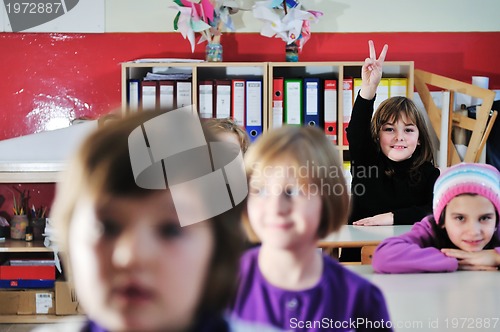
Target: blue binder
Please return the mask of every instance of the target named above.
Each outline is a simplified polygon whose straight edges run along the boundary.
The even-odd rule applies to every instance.
[[[320,107],[321,86],[321,82],[319,78],[304,78],[303,83],[303,91],[304,95],[303,100],[303,124],[307,126],[317,126],[322,128],[321,114]]]
[[[250,138],[251,143],[262,133],[263,129],[263,97],[263,84],[262,80],[246,80],[246,94],[245,98],[246,104],[245,111],[246,109],[246,130]]]
[[[32,280],[19,279],[15,280],[0,280],[0,288],[7,288],[11,289],[13,288],[17,289],[26,288],[53,288],[55,285],[55,280],[44,280],[46,279]]]

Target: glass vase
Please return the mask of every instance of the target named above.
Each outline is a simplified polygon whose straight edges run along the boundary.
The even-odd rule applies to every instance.
[[[223,48],[221,44],[219,43],[207,43],[206,50],[206,61],[209,62],[222,62],[223,60]]]
[[[298,57],[299,51],[299,47],[295,41],[291,43],[286,45],[285,49],[286,55],[285,60],[286,58],[286,62],[298,62],[299,60],[299,55]]]
[[[11,220],[11,237],[12,239],[25,240],[25,236],[26,228],[28,225],[28,219],[27,215],[14,215]]]

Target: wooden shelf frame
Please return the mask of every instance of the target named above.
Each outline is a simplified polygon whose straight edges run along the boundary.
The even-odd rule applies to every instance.
[[[478,162],[483,148],[496,117],[496,112],[491,113],[492,118],[490,122],[490,112],[495,96],[495,92],[487,89],[436,74],[421,70],[414,70],[415,86],[427,112],[433,128],[439,140],[446,139],[448,143],[448,151],[447,166],[453,165],[462,162],[457,150],[451,139],[451,127],[454,125],[472,131],[472,134],[463,161],[466,162]],[[476,109],[476,119],[456,114],[452,114],[452,109],[448,109],[449,114],[448,131],[448,137],[442,138],[441,132],[442,110],[435,103],[432,98],[428,85],[451,91],[450,101],[454,99],[453,94],[458,93],[481,99],[483,103]]]

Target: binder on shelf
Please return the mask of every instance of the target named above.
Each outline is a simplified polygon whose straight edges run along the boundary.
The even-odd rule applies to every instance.
[[[162,109],[166,109],[171,110],[175,108],[175,81],[165,80],[160,80],[159,82],[158,80],[159,95],[159,99],[158,103],[160,108]]]
[[[198,81],[198,110],[200,118],[214,118],[213,105],[214,101],[213,94],[213,82],[209,80]]]
[[[252,143],[262,132],[263,128],[263,90],[263,85],[262,80],[256,80],[252,79],[246,81],[246,130],[249,136]]]
[[[389,97],[401,96],[406,97],[407,97],[408,84],[408,79],[406,78],[390,78],[389,81]]]
[[[353,104],[356,99],[361,88],[362,83],[362,79],[360,78],[354,78],[353,81]]]
[[[346,128],[348,127],[352,112],[353,100],[353,78],[347,77],[343,79],[343,85],[342,89],[343,93],[343,127],[342,125],[343,143],[344,145],[348,145],[348,142],[346,132]]]
[[[192,105],[192,82],[190,81],[176,81],[176,85],[175,89],[176,95],[175,102],[176,100],[175,108],[181,108],[183,107]]]
[[[30,289],[35,288],[53,288],[55,285],[55,279],[51,280],[43,279],[29,280],[31,279],[17,279],[15,280],[0,280],[0,288],[4,288],[8,289],[11,288],[21,289],[30,288]]]
[[[321,87],[319,78],[304,78],[303,82],[304,96],[304,123],[305,125],[321,127],[320,110],[320,95]]]
[[[141,83],[141,92],[142,110],[155,110],[157,107],[157,102],[158,98],[157,93],[157,81],[144,81],[144,79]]]
[[[141,104],[141,80],[139,79],[130,79],[128,80],[127,101],[127,105],[129,110],[132,111],[136,111],[140,108]]]
[[[374,109],[377,110],[381,103],[387,99],[389,98],[389,79],[387,78],[382,78],[377,88],[376,97],[374,105]]]
[[[30,265],[20,266],[2,265],[0,268],[0,280],[36,280],[40,279],[49,280],[55,280],[55,265]]]
[[[280,128],[283,124],[283,117],[284,107],[283,103],[284,95],[284,77],[277,77],[273,79],[273,84],[272,107],[272,128]]]
[[[324,131],[328,138],[335,144],[337,144],[337,99],[337,81],[332,79],[333,80],[324,80]]]
[[[303,117],[302,116],[302,93],[302,79],[285,79],[284,82],[284,113],[285,111],[284,119],[284,123],[291,125],[301,125]]]
[[[236,124],[242,127],[245,127],[245,80],[241,79],[232,79],[232,97],[231,116]]]
[[[232,85],[230,80],[214,80],[215,104],[215,118],[230,118],[231,114],[231,85]]]

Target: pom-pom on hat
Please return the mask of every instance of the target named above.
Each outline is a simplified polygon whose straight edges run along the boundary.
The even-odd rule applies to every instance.
[[[470,163],[461,163],[450,167],[443,172],[436,181],[434,186],[433,209],[434,218],[438,223],[442,211],[451,200],[458,195],[467,193],[480,195],[489,199],[494,206],[497,212],[500,212],[500,172],[494,167],[488,164]]]

